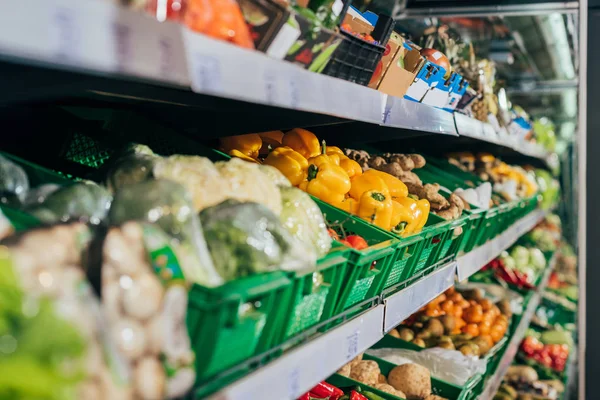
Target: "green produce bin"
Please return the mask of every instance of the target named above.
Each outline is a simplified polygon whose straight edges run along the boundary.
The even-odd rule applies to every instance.
[[[470,400],[475,398],[476,393],[474,389],[482,378],[479,376],[475,376],[469,380],[464,387],[457,386],[439,379],[431,377],[432,390],[433,394],[443,397],[449,400]],[[396,400],[401,398],[395,396],[378,390],[365,384],[339,374],[335,374],[326,380],[327,382],[339,388],[347,388],[360,387],[362,391],[368,391],[381,397],[387,400]],[[364,355],[363,359],[376,361],[383,375],[388,376],[390,372],[396,365],[375,357]]]
[[[499,222],[499,207],[492,207],[486,212],[475,240],[474,248],[478,247],[484,244],[493,237],[496,230],[496,227]]]
[[[447,221],[430,212],[428,221],[421,234],[423,242],[422,248],[413,266],[410,276],[416,275],[428,267],[436,263],[440,260],[440,251],[448,240],[451,240],[452,231],[450,227],[452,221]]]
[[[291,282],[286,272],[277,271],[269,273],[256,275],[229,282],[219,287],[209,288],[194,284],[189,293],[187,316],[187,325],[193,349],[196,353],[196,363],[197,383],[203,383],[215,375],[253,356],[269,349],[283,329],[283,324],[290,305],[285,301]]]
[[[344,284],[350,249],[340,245],[318,261],[316,271],[295,272],[291,274],[292,283],[290,287],[291,293],[290,309],[285,311],[288,318],[282,331],[284,341],[332,317],[335,311],[336,303]],[[318,278],[317,273],[322,277],[322,283],[315,288],[314,280]]]
[[[400,240],[394,258],[394,260],[388,269],[384,279],[383,290],[387,289],[409,279],[414,265],[419,257],[419,255],[423,248],[424,242],[422,235],[419,233]]]
[[[468,221],[465,225],[464,230],[464,236],[460,246],[457,252],[457,255],[467,253],[471,251],[476,245],[478,236],[483,224],[487,210],[477,208],[473,208],[470,210],[465,210],[464,213],[469,217]]]
[[[321,209],[329,226],[337,232],[342,237],[353,234],[359,235],[367,241],[369,247],[362,250],[351,249],[349,256],[349,262],[334,314],[339,314],[366,299],[377,296],[381,293],[385,272],[393,262],[396,252],[398,241],[395,236],[363,220],[334,207],[317,199],[317,203]]]
[[[436,264],[434,263],[448,257],[455,258],[459,251],[465,238],[465,230],[469,220],[469,216],[463,213],[463,215],[455,220],[452,220],[449,225],[449,232],[447,237],[440,248],[439,253],[436,255],[437,261],[432,260],[431,264]]]

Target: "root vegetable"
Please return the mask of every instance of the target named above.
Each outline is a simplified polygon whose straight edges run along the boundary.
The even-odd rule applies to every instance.
[[[422,155],[418,154],[411,154],[409,155],[414,164],[414,168],[416,169],[424,167],[426,165],[426,161],[424,157]]]
[[[376,157],[370,158],[368,163],[371,168],[378,169],[381,167],[386,165],[387,163],[385,159],[379,156],[374,156]]]
[[[415,165],[411,157],[407,155],[403,154],[391,154],[387,161],[390,163],[397,163],[403,171],[410,171],[415,168]]]
[[[367,385],[372,386],[378,383],[379,375],[381,372],[379,366],[375,361],[369,360],[363,360],[352,366],[350,378],[363,383]]]
[[[387,380],[386,376],[380,373],[378,379],[379,384],[387,384]]]
[[[409,183],[420,186],[424,186],[420,178],[413,172],[408,171],[408,172],[405,171],[399,176],[398,177],[402,182],[408,185]]]
[[[426,327],[426,331],[430,332],[432,336],[434,336],[438,337],[443,335],[444,333],[444,326],[441,321],[435,318],[432,318],[427,322]]]
[[[347,363],[349,364],[345,364],[342,368],[337,371],[338,374],[347,377],[349,377],[351,372],[351,363]]]
[[[132,360],[136,359],[142,355],[146,348],[146,335],[143,326],[139,323],[132,319],[123,318],[111,327],[111,335],[119,350],[127,357]]]
[[[388,335],[398,338],[402,338],[401,337],[398,330],[394,328],[395,329],[392,329],[389,333],[388,331]]]
[[[413,340],[415,336],[414,332],[410,329],[408,328],[401,328],[399,331],[400,338],[405,341],[407,341],[409,342]]]
[[[398,390],[397,390],[392,386],[388,384],[384,383],[380,383],[373,386],[373,387],[385,393],[391,394],[397,397],[404,398],[407,396],[402,392]]]
[[[429,371],[427,368],[417,364],[408,363],[394,367],[390,372],[388,376],[388,383],[396,389],[404,393],[407,399],[423,399],[431,394],[431,376]]]
[[[363,354],[361,353],[352,360],[349,364],[352,366],[353,366],[359,363],[363,358]]]
[[[166,395],[167,398],[179,398],[184,396],[192,387],[194,383],[196,376],[194,369],[190,368],[183,368],[176,372],[175,375],[171,377],[167,380]]]
[[[425,348],[426,346],[426,344],[424,340],[420,338],[416,338],[410,342],[422,348]]]

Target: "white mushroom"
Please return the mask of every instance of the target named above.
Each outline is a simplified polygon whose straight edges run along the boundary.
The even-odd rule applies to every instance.
[[[67,260],[68,256],[68,250],[64,243],[56,240],[54,236],[50,234],[47,230],[34,230],[24,235],[20,242],[20,246],[27,251],[30,251],[36,258],[39,264],[51,262],[56,265],[64,264]]]
[[[115,266],[120,273],[134,276],[138,273],[144,270],[145,264],[134,251],[130,248],[128,243],[118,229],[110,230],[105,239],[103,250],[103,256],[105,261],[110,263]]]
[[[119,281],[114,281],[103,284],[102,291],[102,299],[104,311],[104,314],[108,321],[115,321],[122,317],[122,313],[121,296],[122,298],[121,287]]]
[[[169,398],[174,398],[183,397],[192,387],[195,381],[196,374],[194,368],[182,368],[177,371],[174,376],[173,376],[167,380],[166,397]]]
[[[79,385],[77,389],[77,394],[76,398],[80,399],[91,400],[100,400],[104,399],[101,393],[100,385],[97,383],[88,379],[84,382]]]
[[[147,272],[134,279],[130,288],[123,291],[123,303],[125,311],[128,315],[140,320],[145,320],[154,315],[159,311],[162,301],[164,290],[160,281],[153,273]]]
[[[148,341],[148,351],[154,355],[158,355],[162,350],[163,345],[165,341],[166,333],[165,318],[161,315],[163,314],[159,314],[150,319],[146,326],[147,337]]]
[[[111,337],[121,353],[131,360],[137,359],[139,357],[143,354],[146,348],[146,337],[144,329],[142,325],[134,320],[133,319],[123,318],[115,323],[111,328]]]
[[[133,374],[135,390],[139,397],[146,400],[159,400],[164,397],[166,376],[164,369],[160,362],[154,357],[145,357],[138,362]]]

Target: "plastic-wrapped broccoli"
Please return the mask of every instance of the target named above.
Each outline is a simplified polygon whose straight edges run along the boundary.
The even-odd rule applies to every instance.
[[[29,188],[29,181],[27,175],[23,169],[13,162],[1,155],[0,156],[0,203],[18,206],[25,196]]]
[[[330,250],[332,240],[328,233],[327,228],[322,212],[310,196],[301,190],[293,187],[281,187],[280,190],[282,198],[282,211],[280,216],[280,220],[287,229],[300,241],[306,245],[308,254],[314,255],[314,260],[325,255]]]
[[[94,183],[90,182],[79,182],[72,185],[64,187],[53,191],[39,203],[34,203],[30,207],[26,207],[26,210],[43,222],[48,223],[64,222],[74,220],[79,220],[88,221],[93,224],[99,224],[106,216],[111,204],[112,197],[105,188]]]
[[[205,209],[200,214],[208,245],[216,267],[222,277],[226,280],[279,269],[290,270],[296,270],[311,267],[314,263],[310,256],[305,253],[303,245],[293,237],[270,210],[261,204],[249,202],[244,203],[234,200],[228,200],[218,205]]]
[[[146,180],[153,177],[153,169],[155,164],[159,157],[155,155],[149,147],[144,145],[134,144],[125,149],[120,156],[116,156],[116,161],[112,163],[109,171],[107,175],[106,183],[109,190],[113,193],[122,187]]]
[[[223,281],[213,266],[204,237],[201,224],[192,204],[190,195],[182,185],[168,180],[154,179],[127,186],[117,192],[108,218],[112,224],[121,224],[130,220],[139,220],[152,222],[157,224],[167,233],[178,242],[177,248],[180,249],[179,259],[187,279],[205,286],[219,286]]]

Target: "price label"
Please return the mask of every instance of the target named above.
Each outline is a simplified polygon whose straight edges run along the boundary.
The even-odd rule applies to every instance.
[[[299,83],[297,79],[296,80],[294,76],[293,75],[289,81],[289,95],[290,107],[295,109],[299,107],[300,101],[300,94]]]
[[[131,26],[119,22],[115,22],[112,27],[114,42],[116,66],[119,72],[123,72],[127,70],[130,63],[134,56],[133,53],[132,39],[131,41],[132,33]]]
[[[278,104],[277,83],[277,76],[275,72],[271,70],[266,70],[264,74],[265,97],[268,104]]]
[[[288,390],[289,398],[295,398],[298,396],[300,389],[300,382],[299,384],[300,376],[300,371],[299,367],[295,367],[293,368],[292,368],[288,375]]]
[[[172,38],[168,37],[161,37],[158,42],[159,56],[159,72],[160,76],[165,77],[170,77],[172,74],[175,68],[173,61],[175,58],[173,42]]]
[[[81,52],[81,32],[74,11],[68,8],[58,7],[54,14],[51,25],[53,29],[51,33],[51,37],[55,44],[55,57],[61,62],[74,62],[78,60]]]
[[[202,54],[196,54],[194,58],[194,62],[193,66],[194,70],[194,75],[196,79],[195,85],[200,91],[210,93],[220,92],[222,85],[222,78],[220,60],[215,57]]]
[[[357,328],[354,332],[346,337],[346,362],[350,361],[358,355],[359,342],[360,334],[360,330]]]

